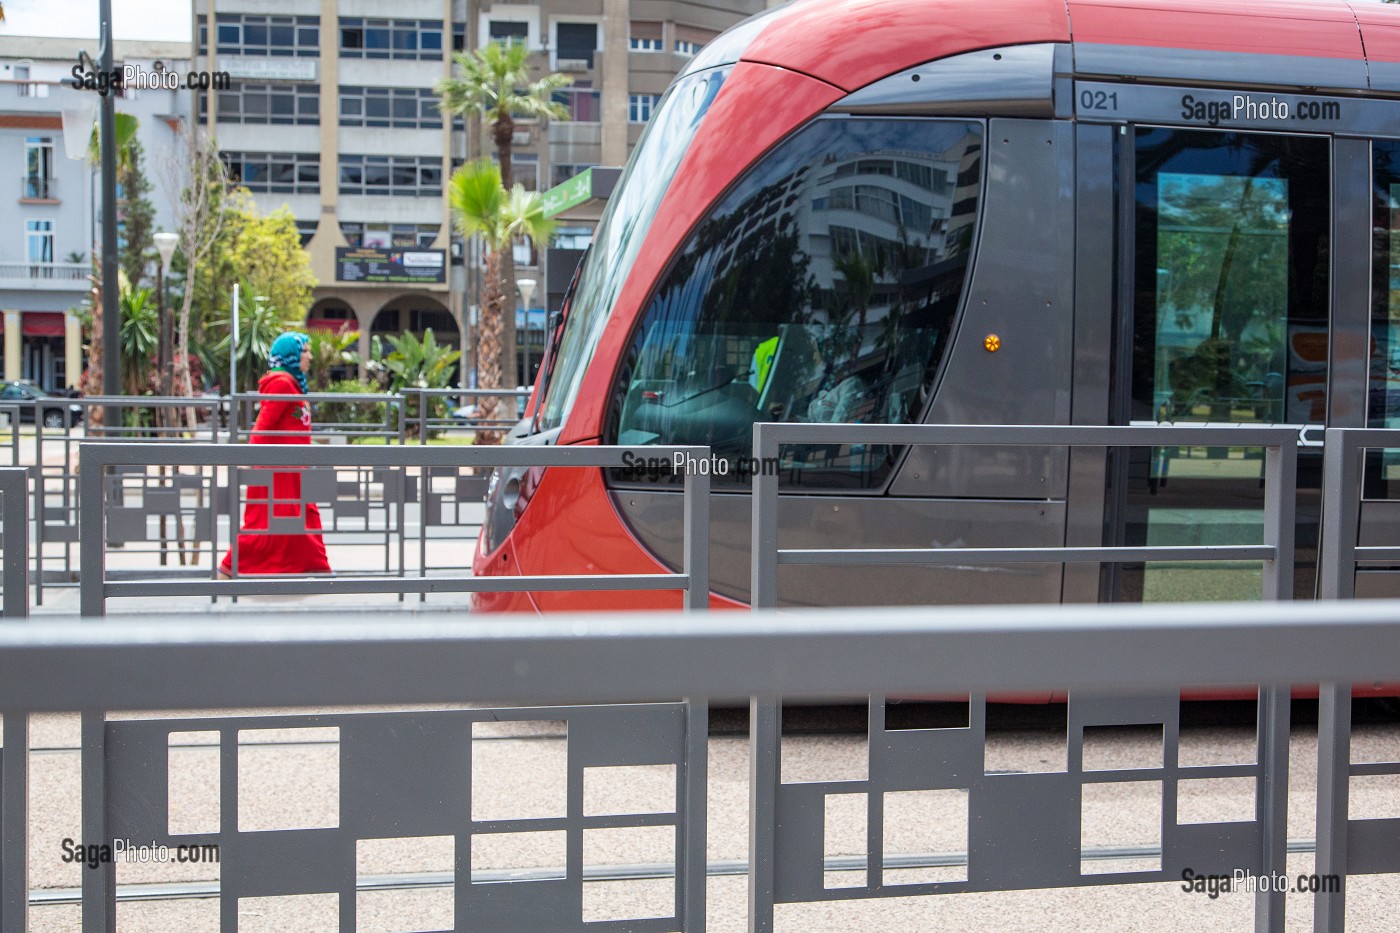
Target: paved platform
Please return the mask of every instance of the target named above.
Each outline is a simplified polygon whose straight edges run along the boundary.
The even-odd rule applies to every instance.
[[[779,907],[778,930],[829,933],[956,930],[1044,931],[1242,931],[1252,929],[1253,897],[1229,892],[1212,899],[1173,882],[988,894],[966,894]],[[64,838],[80,839],[77,801],[81,795],[76,715],[34,716],[31,731],[31,929],[43,933],[79,930],[78,895],[82,868],[62,861]],[[403,839],[362,855],[359,931],[451,930],[451,836],[441,839]],[[742,735],[715,735],[709,741],[708,927],[714,933],[746,931],[747,743]],[[266,796],[264,818],[280,824],[318,825],[337,816],[326,782],[337,760],[337,742],[288,729],[240,746],[240,764],[281,790]],[[500,806],[515,812],[545,810],[565,791],[557,779],[566,755],[565,736],[554,723],[502,726],[473,740],[473,756],[512,767],[475,788],[474,819]],[[217,931],[217,868],[204,865],[134,865],[119,870],[118,931]],[[606,879],[586,887],[585,909],[595,919],[622,918],[669,907],[674,881],[665,875],[672,859],[667,832],[611,840],[586,856]],[[1316,731],[1299,726],[1290,743],[1290,876],[1310,871]],[[856,735],[801,735],[784,739],[784,780],[837,779],[861,765],[866,740]],[[520,837],[480,846],[470,855],[473,875],[484,883],[517,873],[547,873],[563,865],[558,840]],[[241,933],[336,931],[333,903],[306,897],[247,905],[240,915]],[[1349,878],[1348,930],[1392,931],[1400,897],[1400,877]],[[1049,732],[1028,728],[988,734],[988,767],[1039,770],[1063,754],[1062,741]],[[638,806],[666,805],[668,776],[641,772],[624,782],[588,789],[593,812],[637,812]],[[1085,810],[1085,839],[1101,832],[1121,839],[1123,826],[1150,824],[1160,802],[1131,788],[1108,806]],[[1358,725],[1355,745],[1358,760],[1377,760],[1400,752],[1400,724]],[[1252,729],[1220,725],[1196,736],[1223,761],[1253,746]],[[1124,732],[1103,746],[1102,767],[1127,767],[1153,749],[1140,733]],[[188,785],[218,751],[206,739],[184,746],[171,773],[172,785]],[[1202,802],[1207,818],[1222,819],[1253,809],[1248,790],[1222,787]],[[848,814],[829,826],[839,856],[863,843],[863,821]],[[1353,806],[1376,812],[1400,810],[1400,793],[1371,788]],[[1311,930],[1311,896],[1288,895],[1289,930]],[[180,818],[205,823],[217,816],[192,805]],[[938,855],[957,859],[951,842]],[[1120,859],[1110,867],[1120,871],[1131,864]]]

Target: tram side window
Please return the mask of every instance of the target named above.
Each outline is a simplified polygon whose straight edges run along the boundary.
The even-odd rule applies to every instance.
[[[1326,186],[1327,144],[1319,139],[1155,128],[1138,130],[1138,244],[1132,416],[1133,420],[1322,423],[1326,412],[1328,196]]]
[[[1374,144],[1373,201],[1374,224],[1373,261],[1374,294],[1373,298],[1369,412],[1369,427],[1400,428],[1400,141],[1387,141]]]
[[[1368,426],[1380,428],[1400,428],[1400,141],[1378,141],[1374,143],[1373,200],[1373,291]],[[1376,450],[1368,452],[1365,477],[1365,493],[1368,498],[1400,499],[1400,450]]]
[[[749,459],[754,422],[911,423],[922,417],[953,330],[970,259],[981,174],[982,131],[975,122],[884,119],[818,120],[764,159],[703,220],[656,289],[625,356],[609,411],[608,441],[623,444],[705,444],[731,462]],[[890,472],[896,449],[833,444],[787,452],[780,471],[784,484],[853,488],[878,486]],[[670,482],[673,478],[614,471],[614,481]],[[744,471],[733,469],[715,480],[741,483]]]

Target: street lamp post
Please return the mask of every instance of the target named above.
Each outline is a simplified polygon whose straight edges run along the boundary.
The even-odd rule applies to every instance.
[[[120,396],[120,322],[118,296],[118,257],[116,177],[115,89],[109,89],[100,99],[99,141],[101,166],[102,216],[103,354],[103,395]],[[100,39],[99,68],[108,76],[114,71],[114,43],[111,0],[99,0]],[[116,409],[108,411],[108,431],[113,427],[112,419],[119,416]]]
[[[172,394],[173,343],[171,316],[166,297],[166,283],[172,258],[177,245],[178,237],[175,233],[162,231],[154,234],[153,238],[160,258],[157,287],[158,296],[159,332],[158,364],[161,394],[167,397]]]
[[[521,295],[524,312],[524,363],[525,379],[526,383],[532,383],[531,372],[531,350],[530,315],[531,299],[537,284],[537,280],[526,278],[516,280]]]

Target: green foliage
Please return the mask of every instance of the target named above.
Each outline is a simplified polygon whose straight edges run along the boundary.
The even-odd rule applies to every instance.
[[[119,112],[114,114],[114,127],[116,164],[119,178],[122,172],[130,168],[133,154],[132,144],[136,142],[139,120],[133,115]],[[101,161],[100,146],[100,126],[95,122],[90,136],[87,157],[88,161],[94,165],[99,165]]]
[[[124,393],[131,396],[150,392],[159,338],[159,321],[158,308],[152,288],[122,288],[119,296],[121,369]]]
[[[132,137],[128,144],[124,167],[117,173],[122,196],[118,199],[118,212],[122,243],[119,260],[122,269],[133,286],[138,287],[144,282],[147,268],[153,260],[158,260],[154,248],[154,209],[148,196],[152,187],[143,172],[144,150],[138,138]]]
[[[433,89],[441,98],[440,110],[451,115],[463,115],[479,110],[487,123],[492,125],[513,117],[542,117],[568,119],[568,109],[552,100],[552,92],[573,83],[569,75],[552,73],[537,81],[529,82],[528,50],[523,44],[492,42],[482,49],[454,54],[453,59],[461,74],[440,79]]]
[[[309,338],[308,348],[311,356],[310,370],[307,374],[309,389],[314,392],[330,391],[327,387],[332,381],[333,369],[358,362],[354,350],[358,342],[359,332],[347,321],[339,331],[312,330],[308,332]]]
[[[265,353],[259,353],[258,337],[250,336],[245,323],[249,315],[276,320],[277,333],[303,326],[317,282],[310,269],[309,258],[301,246],[293,215],[284,207],[265,215],[260,214],[250,192],[241,187],[229,187],[212,167],[207,185],[209,203],[204,223],[214,242],[205,258],[199,262],[190,286],[188,259],[182,250],[176,253],[173,269],[184,287],[192,287],[191,342],[210,376],[227,385],[229,307],[233,283],[241,281],[244,309],[240,319],[239,384],[254,384],[266,365]],[[258,313],[254,297],[267,297],[265,310]],[[172,297],[172,306],[179,306],[180,298]]]
[[[380,425],[385,421],[386,403],[382,401],[367,401],[363,402],[345,401],[316,402],[313,417],[317,423],[349,425]],[[337,394],[376,394],[381,391],[378,387],[362,383],[357,380],[348,379],[331,382],[319,391]]]
[[[302,329],[302,315],[298,313],[289,315],[270,301],[260,301],[251,281],[245,279],[241,287],[238,342],[236,352],[238,372],[238,391],[252,391],[256,389],[258,381],[267,370],[271,345],[283,332]],[[212,353],[202,359],[216,366],[218,371],[226,375],[230,341],[230,317],[226,312],[223,317],[211,322],[212,328],[224,335],[212,344]]]
[[[405,388],[447,388],[451,386],[455,367],[462,354],[446,344],[439,344],[430,327],[421,341],[411,333],[383,338],[376,334],[371,340],[371,357],[366,366],[379,391],[398,392]],[[419,396],[410,395],[406,403],[406,417],[410,434],[416,434]],[[429,418],[444,419],[450,411],[450,401],[444,398],[434,398],[429,400]],[[358,354],[346,353],[347,361],[359,363]]]
[[[538,193],[528,192],[518,183],[508,192],[503,189],[499,166],[485,158],[460,167],[453,173],[449,182],[449,202],[455,216],[457,229],[464,236],[481,235],[489,252],[495,253],[506,249],[517,237],[527,237],[537,244],[546,243],[555,229],[556,221],[545,217],[543,198]]]
[[[421,341],[411,333],[388,337],[387,341],[392,349],[383,358],[383,365],[389,376],[390,389],[396,391],[404,387],[431,388],[445,388],[450,386],[455,364],[460,358],[460,352],[437,342],[430,327]]]

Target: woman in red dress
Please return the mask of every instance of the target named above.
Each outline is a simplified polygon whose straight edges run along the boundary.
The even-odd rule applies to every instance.
[[[237,543],[237,575],[331,573],[322,536],[319,511],[315,503],[305,503],[304,533],[268,534],[267,486],[249,486],[246,490],[247,502]],[[271,346],[269,371],[260,378],[259,393],[268,396],[306,395],[307,390],[306,371],[311,362],[307,334],[290,332],[280,335]],[[311,419],[308,401],[270,398],[261,402],[250,440],[252,444],[310,444]],[[294,472],[273,473],[274,518],[302,518],[300,473]],[[224,578],[234,575],[232,548],[221,562],[220,573]]]

